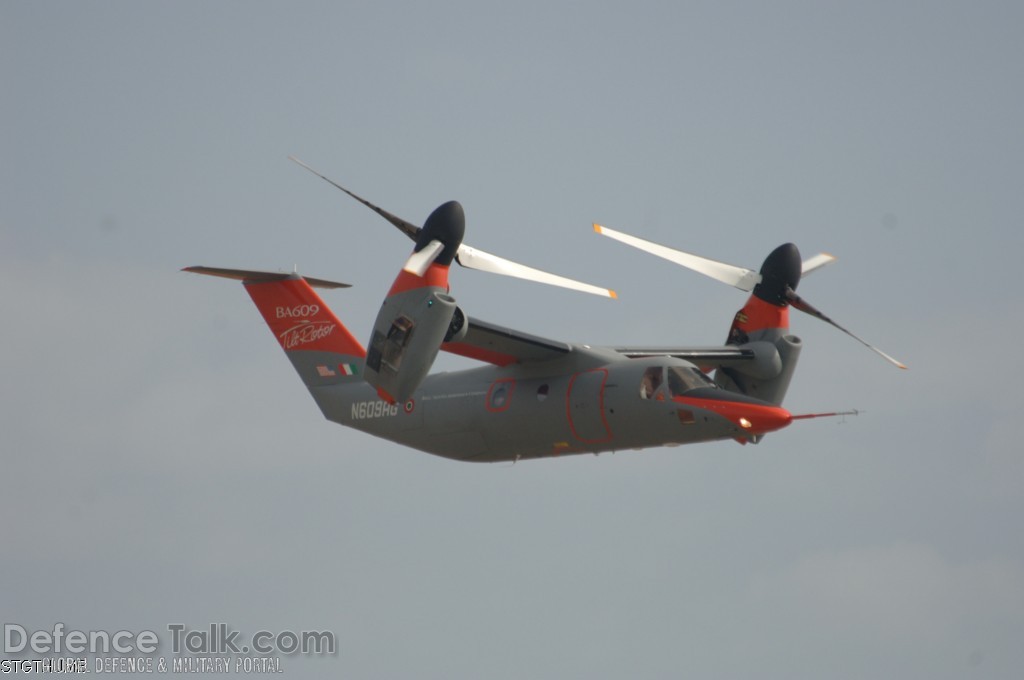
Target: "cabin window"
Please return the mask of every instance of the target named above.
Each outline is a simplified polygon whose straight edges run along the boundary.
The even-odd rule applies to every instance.
[[[512,379],[500,379],[491,384],[487,397],[487,410],[493,412],[500,412],[505,410],[509,407],[512,395],[515,388],[515,381]]]
[[[663,381],[663,367],[649,367],[644,373],[641,382],[639,392],[642,399],[653,399],[658,391]]]

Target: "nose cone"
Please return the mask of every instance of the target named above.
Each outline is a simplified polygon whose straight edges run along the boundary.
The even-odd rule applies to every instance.
[[[717,389],[695,389],[674,400],[712,412],[730,421],[748,435],[759,435],[778,430],[790,425],[793,418],[789,411],[781,407],[753,398]]]
[[[441,254],[435,259],[435,263],[445,266],[450,265],[464,237],[465,225],[465,216],[463,208],[458,201],[449,201],[436,208],[428,217],[418,236],[416,245],[414,250],[418,252],[434,240],[440,241],[445,247]]]
[[[802,262],[798,248],[792,242],[780,246],[771,252],[762,265],[760,272],[763,280],[756,286],[753,292],[758,298],[779,306],[786,304],[786,287],[795,291],[801,278]]]
[[[758,405],[740,402],[723,402],[712,409],[736,425],[747,434],[754,435],[761,435],[781,429],[789,425],[792,421],[792,415],[784,408],[768,405]]]
[[[753,434],[763,434],[781,429],[789,425],[792,421],[792,414],[784,408],[771,406],[759,406],[753,408],[737,420],[739,425]]]

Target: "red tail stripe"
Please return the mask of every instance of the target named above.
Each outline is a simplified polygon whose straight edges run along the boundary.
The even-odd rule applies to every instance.
[[[362,345],[347,329],[306,281],[300,278],[269,282],[247,282],[245,287],[282,348],[287,351],[325,351],[365,358],[366,352]]]

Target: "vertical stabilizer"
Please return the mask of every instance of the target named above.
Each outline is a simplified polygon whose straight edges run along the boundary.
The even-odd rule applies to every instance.
[[[276,281],[244,281],[245,287],[273,334],[305,384],[311,388],[361,380],[366,353],[363,347],[327,306],[309,284],[298,274]]]

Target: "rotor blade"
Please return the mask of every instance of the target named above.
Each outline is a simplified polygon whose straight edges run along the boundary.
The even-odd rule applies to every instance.
[[[444,248],[444,244],[440,241],[435,239],[418,252],[414,252],[407,261],[403,269],[407,272],[415,275],[419,277],[423,277],[427,270]]]
[[[820,253],[802,261],[801,277],[804,277],[816,270],[835,261],[835,257],[826,253]]]
[[[421,228],[392,214],[373,204],[354,193],[320,173],[302,161],[293,156],[289,155],[288,158],[350,196],[372,210],[385,219],[404,233],[411,239],[415,241]]]
[[[751,270],[720,262],[688,253],[664,246],[595,224],[593,229],[598,233],[695,271],[744,291],[751,291],[761,280],[760,274]]]
[[[615,291],[584,283],[529,267],[471,247],[463,243],[459,248],[455,260],[464,267],[492,273],[500,274],[611,298],[617,298]]]
[[[908,369],[906,365],[887,354],[878,348],[868,343],[850,331],[840,325],[808,303],[791,289],[788,289],[786,293],[787,299],[790,305],[799,310],[817,318],[829,324],[853,338],[879,355],[894,365],[902,369]]]

